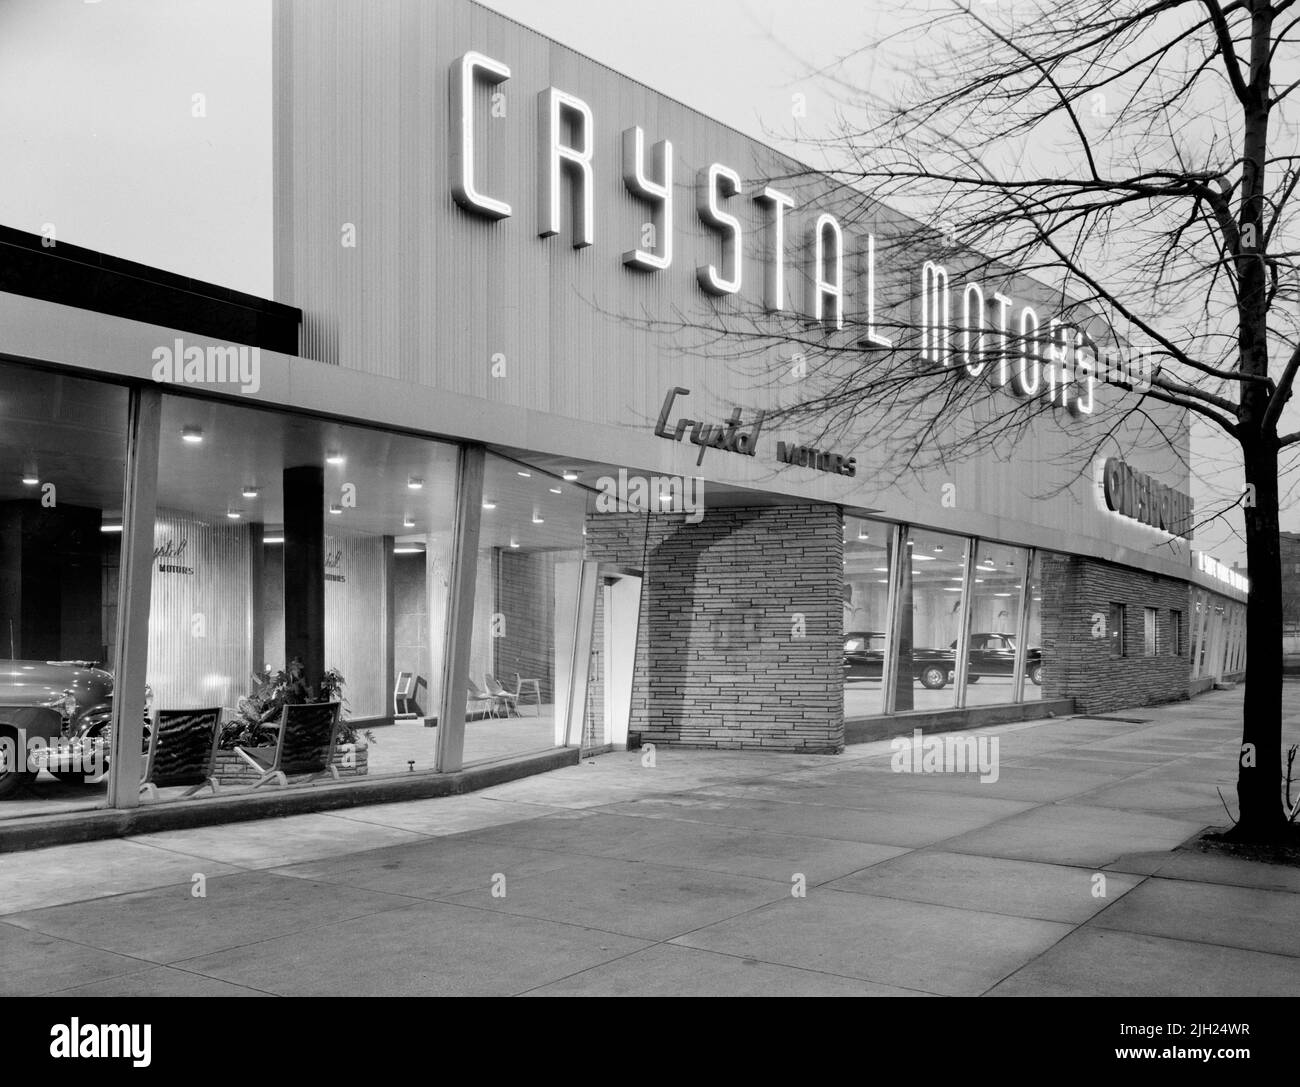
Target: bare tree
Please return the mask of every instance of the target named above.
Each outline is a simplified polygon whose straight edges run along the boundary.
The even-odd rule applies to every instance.
[[[818,74],[838,89],[841,124],[822,148],[842,163],[835,176],[864,195],[864,216],[885,204],[910,212],[914,221],[898,224],[888,244],[914,246],[919,234],[942,240],[965,272],[1011,270],[1051,283],[1078,327],[1103,325],[1112,345],[1156,360],[1149,379],[1128,399],[1125,416],[1142,416],[1163,429],[1152,406],[1165,404],[1200,416],[1239,446],[1244,476],[1241,500],[1250,580],[1242,754],[1239,761],[1237,838],[1270,839],[1286,832],[1281,793],[1282,587],[1279,548],[1279,472],[1300,435],[1282,420],[1300,364],[1297,264],[1289,207],[1300,177],[1295,129],[1286,122],[1285,106],[1300,86],[1300,11],[1293,0],[1056,0],[953,0],[903,9],[907,29],[845,55]],[[956,367],[924,350],[915,365],[860,371],[790,408],[792,413],[855,415],[869,399],[882,419],[920,404],[940,456],[998,440],[1045,409],[1042,399],[989,407],[989,396]],[[885,67],[893,53],[907,62],[888,94],[870,94],[854,74],[865,58]],[[917,343],[899,327],[891,351],[913,352]],[[1163,436],[1185,452],[1186,433]]]

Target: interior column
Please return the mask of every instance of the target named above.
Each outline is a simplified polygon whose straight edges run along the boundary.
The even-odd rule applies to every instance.
[[[324,487],[322,466],[309,465],[284,469],[283,475],[284,541],[284,621],[286,670],[295,656],[303,662],[308,683],[318,684],[324,672],[325,603],[324,560]]]

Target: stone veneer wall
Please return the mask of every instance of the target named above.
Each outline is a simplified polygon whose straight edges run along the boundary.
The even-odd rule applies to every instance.
[[[1188,696],[1190,676],[1189,646],[1192,617],[1187,583],[1099,561],[1073,556],[1044,554],[1042,570],[1042,627],[1044,662],[1043,699],[1074,698],[1078,713],[1099,713],[1181,699]],[[1113,657],[1110,637],[1093,637],[1094,617],[1098,612],[1109,620],[1110,603],[1126,604],[1126,639],[1128,656]],[[1144,607],[1158,608],[1156,656],[1144,656]],[[1173,653],[1171,610],[1183,613],[1183,643],[1181,656]]]
[[[593,516],[587,523],[587,557],[645,571],[630,728],[643,742],[683,746],[809,752],[839,752],[844,742],[842,642],[843,527],[840,509],[831,505],[732,508],[709,509],[699,524],[686,523],[684,514],[658,515],[617,514]],[[803,637],[795,637],[797,615],[803,616]]]

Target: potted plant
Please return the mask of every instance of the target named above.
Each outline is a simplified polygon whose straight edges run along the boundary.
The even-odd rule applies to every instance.
[[[334,764],[342,769],[365,773],[366,747],[346,716],[347,701],[342,692],[346,680],[337,669],[327,669],[318,686],[308,683],[302,659],[294,658],[286,671],[274,671],[268,667],[252,676],[253,686],[249,694],[238,700],[236,717],[223,726],[219,746],[223,752],[242,746],[250,754],[270,762],[278,739],[278,724],[286,705],[337,701],[342,703]],[[244,765],[238,759],[219,757],[219,761],[229,774],[239,776]],[[374,736],[368,730],[364,736],[367,742],[374,742]]]

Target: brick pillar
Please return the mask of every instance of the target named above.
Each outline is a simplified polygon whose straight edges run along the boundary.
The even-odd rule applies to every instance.
[[[698,524],[687,523],[685,514],[596,514],[587,522],[586,557],[643,570],[645,576],[630,729],[644,742],[699,747],[832,753],[843,748],[843,521],[838,506],[817,505],[781,507],[728,507],[709,510]]]

